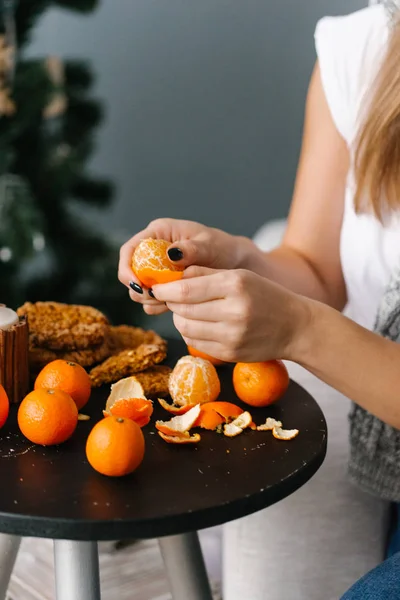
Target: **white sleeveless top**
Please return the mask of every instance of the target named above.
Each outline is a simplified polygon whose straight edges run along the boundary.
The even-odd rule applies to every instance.
[[[315,34],[316,47],[324,91],[336,127],[351,149],[357,133],[358,120],[366,102],[366,95],[370,89],[384,54],[389,34],[389,28],[386,14],[382,5],[375,5],[343,17],[326,17],[318,23]],[[372,214],[357,215],[353,208],[354,186],[350,173],[346,188],[344,216],[341,234],[341,260],[348,296],[347,315],[368,329],[372,329],[376,321],[378,308],[394,270],[400,267],[400,218],[396,216],[383,226]]]

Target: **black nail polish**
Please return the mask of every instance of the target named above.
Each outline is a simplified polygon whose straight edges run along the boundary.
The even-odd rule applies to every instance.
[[[154,299],[155,299],[154,293],[153,292],[151,288],[149,288],[148,291],[149,296]]]
[[[167,253],[171,261],[178,261],[182,259],[183,257],[183,253],[181,250],[181,249],[174,247],[175,248],[170,248]]]
[[[129,284],[132,290],[139,294],[143,294],[143,290],[141,286],[134,282],[130,282]]]

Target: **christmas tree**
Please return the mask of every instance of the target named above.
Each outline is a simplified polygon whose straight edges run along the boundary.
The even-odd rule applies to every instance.
[[[87,12],[95,10],[98,0],[0,0],[1,19],[0,42],[0,301],[14,308],[26,301],[50,300],[94,305],[105,312],[113,321],[130,323],[137,314],[127,292],[117,280],[118,245],[94,229],[82,216],[81,203],[91,207],[108,207],[112,197],[112,184],[87,174],[87,163],[93,151],[95,131],[102,118],[101,105],[89,95],[93,77],[85,62],[61,61],[53,56],[33,60],[25,57],[30,34],[39,17],[49,8],[56,5],[76,11]]]

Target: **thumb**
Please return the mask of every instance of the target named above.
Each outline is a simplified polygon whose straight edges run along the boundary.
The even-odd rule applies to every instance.
[[[193,239],[191,240],[182,240],[174,243],[168,248],[167,253],[170,260],[175,263],[187,267],[191,265],[195,265],[207,267],[212,265],[214,261],[212,246],[209,242]]]

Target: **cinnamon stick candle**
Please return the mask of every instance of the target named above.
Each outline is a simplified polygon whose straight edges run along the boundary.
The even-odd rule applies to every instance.
[[[0,304],[0,382],[5,389],[11,403],[19,403],[28,392],[29,384],[28,343],[28,325],[25,317],[19,318],[16,312]]]

